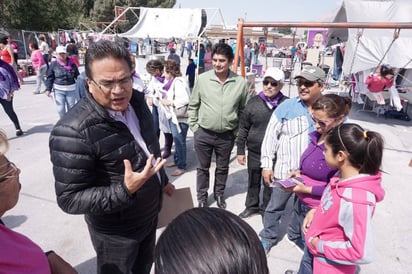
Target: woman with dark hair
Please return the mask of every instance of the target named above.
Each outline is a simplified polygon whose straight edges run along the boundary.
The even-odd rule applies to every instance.
[[[306,234],[305,239],[307,247],[314,257],[313,262],[313,273],[356,273],[357,265],[371,263],[374,249],[371,220],[374,214],[377,203],[382,201],[385,195],[385,191],[382,187],[382,175],[380,171],[382,161],[384,146],[383,138],[379,133],[365,130],[357,124],[342,124],[329,131],[325,139],[325,147],[324,154],[328,166],[339,169],[339,176],[332,178],[324,192],[318,207],[307,212],[302,228]]]
[[[8,64],[0,59],[0,103],[4,109],[4,110],[14,125],[16,130],[16,136],[20,136],[24,134],[20,126],[18,118],[15,112],[13,107],[13,103],[14,91],[19,90],[20,86],[17,79],[17,75],[15,73],[13,68]]]
[[[167,113],[169,125],[175,145],[174,162],[165,165],[171,167],[177,166],[177,169],[170,174],[173,176],[178,176],[183,174],[186,169],[186,139],[188,128],[187,117],[187,108],[189,101],[189,93],[190,93],[187,81],[182,76],[179,65],[173,60],[167,60],[165,63],[164,69],[165,80],[168,82],[164,85],[163,89],[167,91],[166,98],[162,99],[162,103],[168,113]],[[186,115],[179,116],[178,108],[185,108],[186,112]]]
[[[32,93],[36,94],[40,94],[41,90],[41,86],[42,82],[45,86],[45,78],[47,70],[47,65],[44,60],[43,55],[41,51],[38,46],[37,42],[33,41],[29,43],[29,48],[31,51],[30,59],[31,59],[33,67],[36,73],[36,87],[34,92]]]
[[[216,208],[193,208],[181,214],[169,224],[158,240],[155,252],[155,274],[196,273],[202,273],[225,274],[229,273],[244,274],[269,274],[266,256],[255,231],[244,221],[239,217],[230,212]]]

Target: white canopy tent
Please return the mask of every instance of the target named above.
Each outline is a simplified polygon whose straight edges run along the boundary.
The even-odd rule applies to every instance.
[[[163,38],[169,38],[173,37],[180,38],[191,38],[193,39],[197,37],[202,27],[202,9],[176,9],[154,8],[140,8],[140,12],[139,21],[128,31],[118,35],[135,41],[148,37]]]
[[[404,29],[400,30],[398,39],[390,46],[394,37],[394,30],[388,29],[366,29],[362,30],[354,29],[330,29],[328,33],[328,44],[330,45],[345,42],[345,56],[342,68],[344,74],[346,74],[373,69],[378,65],[383,57],[382,62],[398,68],[412,68],[412,62],[408,62],[412,59],[412,53],[411,49],[412,41],[412,29]],[[341,7],[337,13],[334,22],[403,22],[408,23],[412,22],[412,0],[344,0]],[[358,32],[362,33],[358,45]]]
[[[109,24],[99,35],[102,35],[114,24],[123,18],[127,12],[131,11],[135,16],[139,18],[138,22],[131,29],[124,33],[118,34],[121,37],[127,38],[136,42],[140,39],[149,38],[159,38],[168,39],[174,37],[174,38],[189,39],[199,39],[210,25],[215,22],[216,17],[220,17],[220,22],[226,30],[226,25],[220,9],[216,8],[193,9],[177,8],[156,8],[134,7],[128,7]],[[140,10],[140,15],[135,14],[135,10]]]

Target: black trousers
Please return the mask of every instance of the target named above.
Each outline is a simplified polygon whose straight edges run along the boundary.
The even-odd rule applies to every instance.
[[[135,233],[132,232],[126,236],[122,235],[105,234],[97,231],[89,224],[88,227],[92,242],[97,255],[97,274],[149,274],[154,260],[154,252],[156,236],[156,228],[157,220],[144,231],[140,230]]]
[[[11,100],[12,101],[8,101],[0,98],[0,103],[8,116],[13,123],[15,127],[16,130],[21,128],[20,127],[20,126],[18,118],[14,110],[13,105],[13,96]]]
[[[210,175],[209,171],[212,159],[213,152],[215,153],[216,159],[215,179],[214,188],[214,196],[223,196],[228,175],[230,157],[234,144],[234,135],[232,131],[228,131],[223,133],[218,133],[201,128],[199,128],[194,135],[194,146],[198,160],[197,177],[197,198],[199,202],[207,202]]]
[[[248,187],[246,199],[245,203],[245,207],[253,210],[258,209],[264,211],[266,207],[269,202],[272,191],[272,189],[265,184],[262,180],[262,170],[260,167],[260,154],[248,151],[247,163],[248,173]],[[261,188],[263,188],[263,198],[261,204],[259,199]]]

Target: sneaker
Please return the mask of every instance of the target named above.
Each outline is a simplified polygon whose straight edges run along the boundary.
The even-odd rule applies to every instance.
[[[289,269],[285,271],[285,274],[296,274],[299,272],[292,270]]]
[[[23,135],[23,131],[21,129],[17,129],[16,132],[16,136],[22,136]]]
[[[32,93],[36,95],[39,94],[41,93],[39,91],[36,91]]]
[[[271,244],[263,240],[261,240],[261,243],[264,249],[266,255],[268,255],[272,246]]]
[[[284,238],[284,239],[296,248],[299,252],[300,253],[303,255],[304,253],[303,249],[304,249],[303,245],[301,248],[299,245],[299,244],[294,241],[293,241],[290,239],[289,238],[286,234]]]

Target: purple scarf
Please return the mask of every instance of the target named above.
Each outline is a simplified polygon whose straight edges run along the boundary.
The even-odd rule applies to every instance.
[[[164,83],[165,77],[161,76],[155,76],[155,77],[159,82]]]
[[[166,91],[166,92],[164,92],[162,97],[164,100],[167,96],[167,92],[169,90],[174,80],[174,78],[173,78],[167,82],[163,87],[163,90]]]
[[[281,93],[283,92],[278,91],[280,92],[273,98],[272,99],[267,97],[262,90],[258,95],[263,101],[268,103],[274,107],[272,108],[276,108],[277,107],[279,103],[278,102],[285,96]]]
[[[141,79],[139,75],[134,71],[133,71],[131,75],[133,79],[134,78]]]
[[[72,65],[74,64],[70,58],[68,58],[66,59],[67,63],[66,64],[58,58],[56,58],[56,61],[68,72],[72,72]]]

